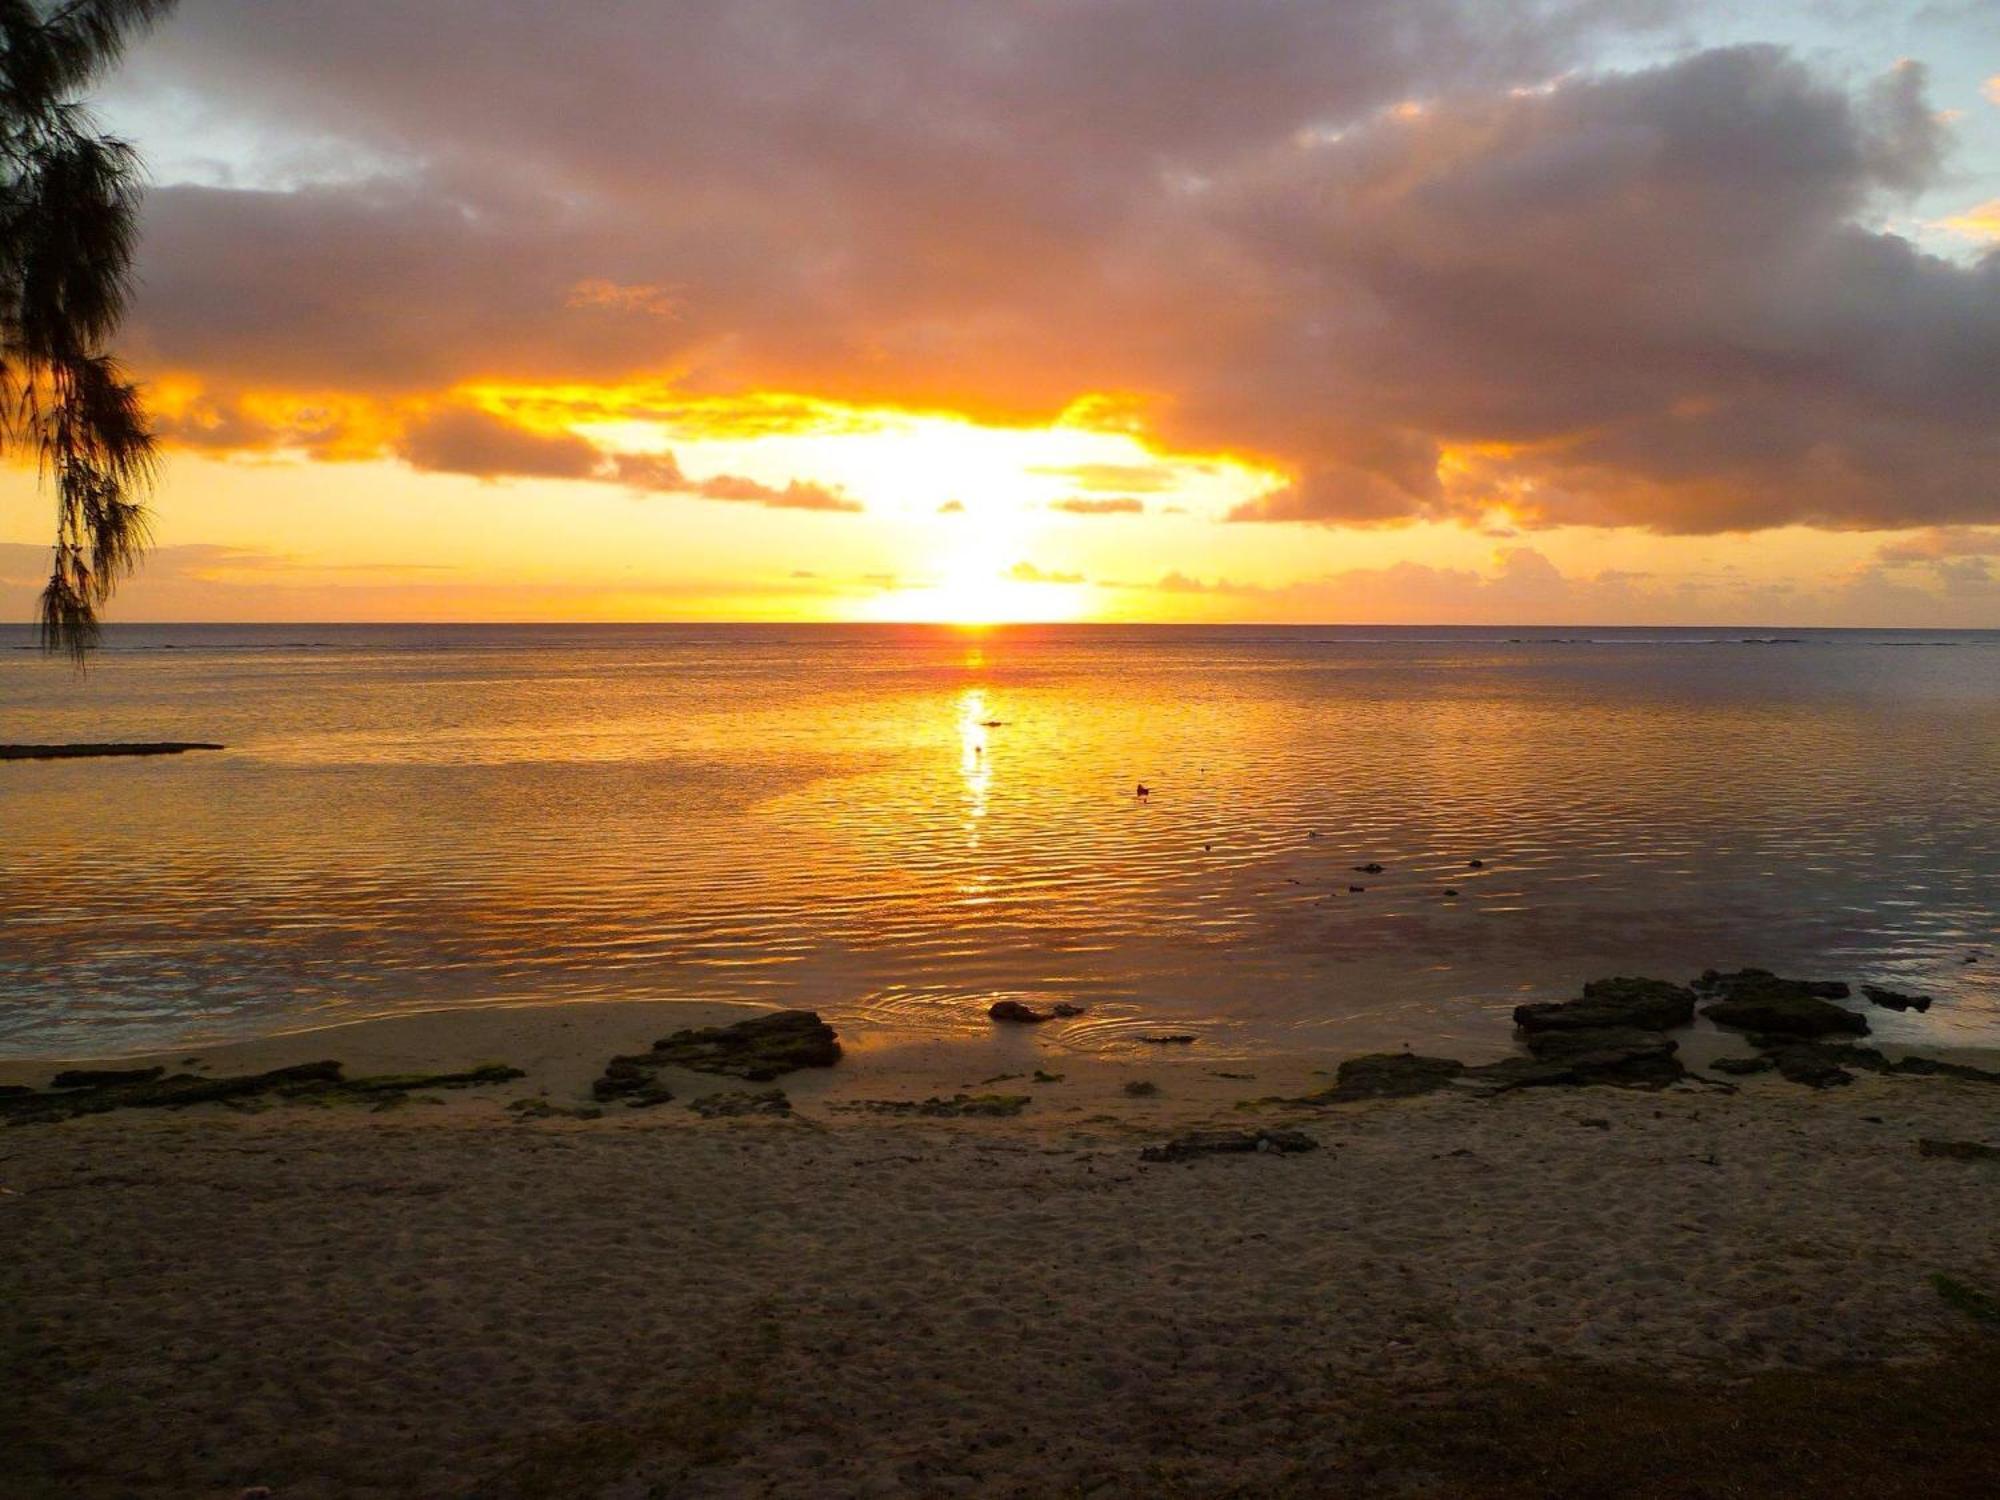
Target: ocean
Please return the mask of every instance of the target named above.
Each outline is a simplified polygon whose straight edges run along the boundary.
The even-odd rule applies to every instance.
[[[816,1007],[860,1045],[981,1030],[995,999],[1087,1007],[1044,1033],[1053,1049],[1115,1051],[1146,1032],[1193,1032],[1217,1059],[1290,1048],[1506,1050],[1510,1008],[1615,972],[1678,978],[1745,964],[1932,994],[1928,1014],[1870,1012],[1879,1039],[1932,1046],[2000,1043],[2000,632],[1343,627],[343,626],[116,626],[84,675],[34,652],[27,630],[0,633],[0,742],[202,739],[228,748],[171,758],[0,763],[0,1056],[89,1055],[251,1036],[411,1010],[531,1002],[676,998]]]

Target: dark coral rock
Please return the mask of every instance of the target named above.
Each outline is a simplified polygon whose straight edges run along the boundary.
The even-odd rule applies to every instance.
[[[202,1103],[240,1101],[271,1093],[290,1094],[297,1086],[340,1083],[341,1065],[336,1061],[324,1061],[271,1070],[265,1073],[207,1078],[181,1074],[146,1081],[66,1089],[0,1099],[0,1116],[13,1124],[47,1123],[123,1108],[182,1107]]]
[[[989,1008],[989,1018],[997,1022],[1024,1024],[1041,1023],[1051,1018],[1047,1013],[1037,1011],[1021,1002],[1012,1000],[1003,1000],[995,1003]]]
[[[1687,988],[1657,979],[1623,976],[1591,981],[1584,986],[1583,997],[1574,1001],[1517,1006],[1513,1014],[1515,1025],[1530,1033],[1554,1030],[1600,1030],[1608,1028],[1633,1028],[1656,1031],[1693,1023],[1695,994]]]
[[[1933,1002],[1932,997],[1924,995],[1911,995],[1877,986],[1863,984],[1862,993],[1873,1005],[1901,1012],[1913,1010],[1920,1013],[1928,1011]]]
[[[1843,1086],[1853,1082],[1853,1075],[1827,1054],[1833,1049],[1822,1049],[1809,1046],[1788,1046],[1776,1050],[1771,1056],[1778,1073],[1788,1081],[1814,1088]]]
[[[1604,1085],[1624,1087],[1659,1088],[1684,1078],[1687,1072],[1676,1055],[1677,1043],[1656,1033],[1629,1028],[1612,1028],[1590,1031],[1554,1031],[1531,1034],[1530,1043],[1536,1054],[1466,1070],[1467,1079],[1493,1093],[1528,1087]]]
[[[842,1054],[834,1029],[812,1011],[786,1009],[726,1026],[683,1030],[656,1042],[651,1052],[642,1060],[654,1067],[672,1066],[766,1082],[788,1072],[811,1067],[832,1067]]]
[[[1866,1017],[1829,1002],[1849,995],[1845,983],[1785,979],[1762,969],[1744,969],[1730,975],[1707,970],[1696,983],[1697,990],[1720,997],[1700,1012],[1719,1026],[1773,1036],[1810,1039],[1833,1034],[1866,1035],[1870,1029]]]
[[[140,1069],[74,1069],[58,1073],[51,1082],[50,1087],[59,1090],[107,1087],[128,1084],[149,1083],[163,1076],[165,1068],[154,1066]]]
[[[1177,1162],[1208,1155],[1228,1155],[1257,1153],[1294,1154],[1317,1149],[1319,1143],[1312,1137],[1296,1130],[1257,1130],[1253,1131],[1201,1131],[1179,1137],[1162,1145],[1147,1147],[1140,1152],[1140,1160],[1150,1162]]]
[[[1466,1069],[1458,1060],[1403,1053],[1399,1054],[1370,1054],[1344,1060],[1338,1067],[1334,1087],[1311,1096],[1305,1103],[1338,1103],[1374,1099],[1415,1097],[1446,1087]]]

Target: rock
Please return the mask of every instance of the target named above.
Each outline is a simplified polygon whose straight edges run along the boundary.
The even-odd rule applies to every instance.
[[[1801,1069],[1806,1059],[1817,1065],[1904,1076],[1939,1076],[2000,1085],[2000,1073],[1919,1056],[1892,1060],[1878,1050],[1861,1046],[1782,1038],[1752,1038],[1753,1042],[1768,1046],[1774,1067],[1782,1054],[1793,1054],[1795,1070]]]
[[[648,1093],[656,1070],[670,1066],[701,1072],[734,1076],[755,1082],[768,1082],[788,1072],[810,1067],[832,1067],[840,1060],[841,1048],[834,1030],[813,1011],[786,1009],[725,1026],[682,1030],[655,1042],[650,1052],[613,1057],[593,1087],[593,1095],[601,1100]]]
[[[1778,1049],[1770,1054],[1777,1071],[1788,1081],[1815,1088],[1847,1085],[1853,1082],[1853,1075],[1825,1054],[1825,1050],[1804,1046],[1789,1046]]]
[[[1003,1000],[995,1003],[989,1008],[989,1019],[998,1022],[1025,1024],[1038,1024],[1051,1018],[1049,1014],[1037,1011],[1021,1002],[1013,1000]]]
[[[49,1087],[60,1090],[105,1087],[125,1084],[146,1083],[159,1079],[164,1073],[164,1067],[155,1066],[141,1069],[83,1069],[67,1070],[56,1075]]]
[[[751,1116],[790,1116],[793,1108],[783,1089],[771,1088],[766,1090],[725,1092],[694,1099],[688,1107],[705,1118],[717,1118]]]
[[[193,751],[215,751],[224,749],[224,745],[205,742],[102,742],[98,743],[35,744],[0,744],[0,761],[24,760],[177,755]]]
[[[1754,1074],[1772,1070],[1776,1066],[1773,1058],[1767,1054],[1748,1057],[1724,1057],[1713,1060],[1708,1066],[1714,1071],[1734,1076]]]
[[[1347,887],[1348,893],[1365,893],[1366,887],[1361,885],[1351,884]]]
[[[1599,1030],[1553,1031],[1531,1034],[1529,1042],[1536,1054],[1465,1070],[1465,1077],[1490,1093],[1526,1087],[1601,1085],[1652,1088],[1664,1087],[1686,1076],[1686,1070],[1675,1055],[1678,1044],[1656,1033],[1632,1028],[1608,1028]]]
[[[1140,1098],[1157,1096],[1160,1091],[1157,1084],[1144,1080],[1133,1080],[1123,1084],[1123,1093],[1129,1097]]]
[[[1924,995],[1910,995],[1881,987],[1863,984],[1862,993],[1873,1005],[1901,1012],[1914,1010],[1920,1013],[1927,1011],[1933,1002],[1932,997]]]
[[[427,1074],[372,1075],[350,1080],[338,1080],[340,1092],[357,1095],[400,1093],[433,1088],[463,1088],[510,1082],[526,1076],[525,1071],[503,1064],[485,1064],[473,1069],[455,1072]]]
[[[1147,1147],[1140,1152],[1140,1160],[1148,1162],[1176,1162],[1207,1155],[1264,1153],[1293,1154],[1318,1149],[1318,1142],[1312,1137],[1296,1130],[1258,1130],[1254,1131],[1201,1131],[1179,1137],[1162,1145]]]
[[[1918,1151],[1921,1156],[1966,1161],[1987,1161],[2000,1160],[2000,1147],[1976,1142],[1921,1138],[1918,1142]]]
[[[1384,867],[1379,863],[1371,862],[1366,864],[1351,867],[1358,873],[1376,874],[1383,873]]]
[[[1692,986],[1703,994],[1720,994],[1727,998],[1736,998],[1738,991],[1761,991],[1775,986],[1816,998],[1835,1000],[1848,998],[1852,992],[1845,982],[1782,979],[1766,969],[1745,968],[1733,973],[1724,973],[1711,969],[1705,970]]]
[[[1344,1060],[1337,1069],[1335,1086],[1298,1102],[1319,1104],[1340,1103],[1374,1099],[1414,1097],[1442,1089],[1466,1070],[1463,1063],[1453,1059],[1404,1054],[1370,1054]]]
[[[1835,1034],[1866,1035],[1870,1029],[1866,1018],[1829,1001],[1849,994],[1846,985],[1835,982],[1788,980],[1759,969],[1746,969],[1734,974],[1704,973],[1695,986],[1705,993],[1721,995],[1721,999],[1702,1008],[1701,1013],[1719,1026],[1777,1036],[1808,1039]]]
[[[1197,1041],[1197,1037],[1191,1034],[1159,1034],[1139,1036],[1136,1040],[1143,1044],[1158,1045],[1183,1045],[1192,1044]]]
[[[1473,869],[1481,869],[1485,867],[1485,862],[1481,859],[1474,858],[1467,862],[1467,867]]]
[[[1512,1013],[1516,1026],[1530,1033],[1557,1030],[1597,1030],[1617,1028],[1657,1031],[1693,1023],[1695,996],[1689,989],[1661,980],[1636,977],[1615,977],[1590,981],[1584,987],[1581,1000],[1523,1005]]]
[[[0,1099],[0,1116],[12,1124],[48,1123],[123,1108],[182,1107],[202,1103],[241,1101],[272,1092],[294,1096],[307,1086],[339,1084],[342,1065],[330,1060],[271,1070],[263,1073],[209,1078],[180,1074],[145,1081],[42,1092]]]
[[[1058,1002],[1051,1007],[1051,1014],[1058,1018],[1073,1018],[1085,1014],[1086,1007],[1066,1002]]]

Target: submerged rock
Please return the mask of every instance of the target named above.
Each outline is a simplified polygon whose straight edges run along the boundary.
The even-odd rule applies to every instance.
[[[1901,1012],[1913,1010],[1921,1013],[1927,1011],[1933,1002],[1932,997],[1924,995],[1909,995],[1882,987],[1863,984],[1862,993],[1873,1005]]]
[[[1050,1020],[1049,1014],[1037,1011],[1021,1002],[1013,1000],[1003,1000],[994,1003],[988,1010],[989,1019],[998,1022],[1022,1024],[1035,1024]]]
[[[838,1062],[842,1051],[834,1029],[812,1011],[787,1009],[725,1026],[681,1030],[655,1042],[650,1052],[613,1057],[591,1091],[600,1102],[623,1098],[642,1105],[665,1102],[673,1096],[654,1080],[658,1070],[668,1066],[738,1077],[755,1082],[769,1082],[785,1073],[809,1067],[831,1067]]]
[[[785,1091],[776,1087],[764,1090],[724,1092],[691,1100],[689,1108],[705,1118],[718,1118],[752,1116],[790,1116],[793,1110]]]
[[[1836,1034],[1866,1035],[1870,1029],[1865,1016],[1829,1002],[1849,995],[1848,987],[1840,982],[1787,980],[1762,969],[1745,969],[1729,975],[1707,970],[1696,983],[1697,990],[1722,997],[1701,1009],[1701,1014],[1722,1027],[1771,1035],[1807,1039]]]
[[[1579,1000],[1518,1006],[1513,1013],[1515,1025],[1531,1033],[1558,1030],[1600,1030],[1610,1028],[1635,1028],[1654,1032],[1693,1023],[1696,994],[1684,987],[1657,979],[1622,976],[1588,981]]]
[[[1143,1044],[1158,1045],[1186,1045],[1196,1043],[1197,1037],[1191,1034],[1161,1034],[1140,1036],[1136,1040]]]
[[[1087,1007],[1067,1002],[1058,1002],[1051,1007],[1051,1014],[1058,1018],[1073,1018],[1085,1014]]]
[[[1140,1160],[1150,1162],[1176,1162],[1207,1155],[1228,1155],[1257,1153],[1294,1154],[1318,1149],[1318,1140],[1297,1130],[1256,1130],[1252,1131],[1200,1131],[1176,1138],[1162,1145],[1146,1147],[1140,1153]]]

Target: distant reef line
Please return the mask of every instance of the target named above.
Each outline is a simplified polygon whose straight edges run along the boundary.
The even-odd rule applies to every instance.
[[[97,742],[92,743],[42,744],[0,744],[0,761],[175,755],[191,751],[222,750],[226,746],[205,742]]]

